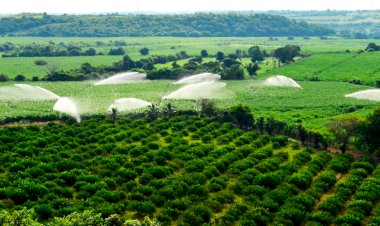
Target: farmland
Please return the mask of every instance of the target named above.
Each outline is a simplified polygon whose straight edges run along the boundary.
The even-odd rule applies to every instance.
[[[248,80],[250,81],[231,81],[227,82],[226,89],[230,94],[228,99],[216,100],[217,106],[221,108],[227,108],[240,103],[247,105],[251,108],[255,116],[270,116],[292,123],[302,122],[309,128],[320,130],[324,130],[325,127],[333,117],[349,114],[357,114],[363,117],[370,112],[374,107],[379,105],[376,102],[346,98],[343,95],[365,89],[368,87],[339,82],[299,82],[303,89],[301,90],[285,88],[267,88],[261,85],[259,81]],[[160,104],[161,107],[170,102],[179,110],[192,110],[197,107],[197,102],[189,100],[163,100],[161,103],[161,98],[180,87],[179,85],[171,85],[172,81],[151,81],[141,83],[122,85],[100,86],[93,86],[91,82],[58,82],[54,83],[40,82],[34,82],[29,84],[38,85],[52,91],[61,96],[70,96],[78,102],[78,107],[80,112],[85,115],[94,114],[105,114],[107,109],[115,99],[126,97],[134,97]],[[27,115],[41,116],[45,115],[57,115],[52,109],[55,101],[38,102],[34,101],[2,101],[0,107],[0,116],[4,119],[8,117],[19,117]],[[13,83],[4,83],[0,85],[9,85]]]
[[[258,45],[268,52],[280,46],[288,45],[288,44],[301,46],[303,54],[305,54],[344,52],[348,49],[354,52],[365,48],[368,43],[375,40],[349,40],[333,37],[327,40],[322,40],[318,38],[303,39],[302,37],[297,37],[293,40],[288,40],[287,37],[278,37],[277,40],[270,40],[267,38],[183,38],[165,37],[147,37],[133,38],[129,37],[99,38],[61,38],[51,37],[47,38],[25,37],[0,37],[0,44],[10,42],[19,45],[26,45],[34,43],[41,45],[49,45],[49,41],[57,44],[61,42],[65,44],[79,46],[84,49],[89,48],[94,48],[98,53],[101,52],[105,54],[112,48],[116,48],[116,46],[98,46],[97,42],[105,43],[104,45],[118,41],[123,41],[128,44],[123,48],[126,54],[136,60],[143,58],[139,53],[139,49],[147,46],[150,50],[150,55],[174,55],[181,51],[185,51],[191,56],[199,56],[201,49],[206,49],[210,55],[214,55],[219,51],[225,52],[226,54],[233,53],[238,49],[245,50],[254,45]],[[114,62],[121,60],[122,56],[111,56],[95,55],[97,56],[86,57],[82,56],[78,57],[20,57],[4,58],[0,59],[0,72],[7,75],[12,78],[19,74],[23,75],[30,79],[34,76],[41,78],[46,75],[46,66],[33,65],[36,60],[43,60],[58,67],[58,69],[66,70],[79,68],[81,64],[88,62],[94,66],[106,65],[110,65]]]
[[[321,54],[316,54],[308,58],[301,60],[295,64],[269,71],[267,74],[284,74],[298,80],[307,80],[317,76],[320,80],[327,81],[342,81],[349,82],[355,80],[359,80],[364,83],[370,85],[374,85],[375,81],[379,80],[378,74],[380,70],[380,53],[374,52],[368,52],[370,53],[356,54],[351,53]]]
[[[373,88],[380,85],[380,52],[375,44],[371,50],[365,47],[377,40],[347,39],[332,37],[261,37],[249,38],[227,37],[198,38],[160,37],[0,37],[0,44],[14,43],[14,50],[1,52],[5,57],[0,58],[0,171],[0,225],[14,224],[21,217],[24,225],[121,225],[131,219],[143,220],[147,216],[155,219],[162,225],[196,226],[219,225],[380,225],[380,178],[378,128],[380,115],[379,102],[344,97],[348,94]],[[205,89],[213,84],[223,87],[214,95],[221,98],[179,100],[163,98],[185,85],[175,84],[175,79],[206,71],[221,75],[221,81],[211,81]],[[10,98],[12,91],[26,90],[14,84],[26,84],[43,88],[56,94],[53,100]],[[121,84],[95,85],[93,81],[127,71],[136,71],[147,74],[147,79]],[[53,109],[59,97],[70,97],[83,120],[79,123]],[[108,109],[119,98],[136,98],[151,102],[150,106],[133,111],[120,111],[116,108]],[[302,88],[269,86],[264,80],[275,75],[284,75],[294,79]],[[29,47],[39,54],[43,46],[49,50],[62,48],[67,56],[22,57],[19,53]],[[297,54],[282,62],[276,51],[285,50],[290,52],[296,50]],[[255,50],[265,50],[261,60],[252,60]],[[114,48],[120,48],[125,52],[116,56],[107,54]],[[71,47],[78,47],[77,56],[68,54]],[[90,48],[97,52],[92,56],[82,55]],[[249,66],[260,66],[256,74],[250,72]],[[143,55],[138,51],[145,47],[149,49],[149,54]],[[201,96],[204,90],[194,89],[193,93]],[[156,63],[154,56],[162,59],[163,63]],[[181,51],[187,57],[177,57]],[[335,131],[333,125],[341,126]]]
[[[312,224],[352,223],[352,215],[357,223],[376,223],[379,219],[378,203],[380,199],[379,169],[368,159],[354,160],[352,156],[345,154],[332,155],[322,151],[316,152],[311,149],[300,149],[298,143],[281,136],[269,136],[237,129],[230,123],[223,123],[191,116],[181,116],[170,119],[158,119],[152,122],[147,119],[132,120],[124,118],[114,124],[111,120],[91,119],[79,124],[65,125],[52,123],[45,127],[2,128],[0,138],[2,155],[0,159],[2,174],[0,194],[2,208],[11,210],[15,206],[33,209],[37,220],[46,221],[85,209],[90,209],[105,218],[117,212],[122,219],[139,218],[145,215],[156,217],[162,224],[201,225],[205,223],[221,225],[283,224],[287,222]]]

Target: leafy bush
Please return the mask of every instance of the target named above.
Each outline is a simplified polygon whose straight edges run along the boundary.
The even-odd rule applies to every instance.
[[[339,154],[332,159],[328,165],[328,168],[340,173],[344,173],[348,171],[350,167],[351,162],[353,161],[353,157],[351,155],[347,154]]]

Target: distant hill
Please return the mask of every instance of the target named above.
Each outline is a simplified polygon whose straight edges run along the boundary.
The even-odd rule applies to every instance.
[[[327,10],[325,11],[271,11],[265,12],[271,15],[280,15],[298,21],[306,21],[310,23],[323,26],[329,28],[334,29],[337,33],[337,35],[348,38],[356,38],[360,39],[367,38],[373,38],[380,39],[380,10],[369,10],[347,11],[343,11]],[[251,14],[255,12],[245,12]]]
[[[58,15],[36,14],[27,14],[5,17],[0,18],[0,36],[37,36],[50,37],[54,36],[71,37],[96,37],[119,36],[165,36],[188,37],[241,37],[280,36],[312,36],[335,35],[334,30],[317,25],[312,25],[305,22],[298,22],[279,15],[235,13],[225,13],[221,14],[211,13],[195,13],[197,14],[165,15],[135,15],[131,14],[125,15],[116,14],[102,15]]]

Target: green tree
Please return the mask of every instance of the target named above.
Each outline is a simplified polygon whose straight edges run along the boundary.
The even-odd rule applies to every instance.
[[[263,54],[260,49],[259,46],[253,46],[248,49],[248,53],[251,58],[251,62],[253,63],[260,62],[264,60],[264,58]]]
[[[148,105],[148,109],[147,113],[148,117],[153,118],[151,119],[156,119],[159,115],[159,109],[157,104],[153,103],[149,106]]]
[[[250,64],[246,65],[246,68],[249,74],[251,79],[252,79],[254,75],[257,75],[257,72],[260,68],[258,64],[257,63],[251,64],[253,63],[248,63]]]
[[[129,70],[133,68],[135,68],[136,65],[134,61],[127,55],[126,54],[123,58],[122,63],[122,69],[125,70]]]
[[[300,48],[299,46],[291,45],[287,45],[287,46],[279,48],[274,51],[273,55],[276,59],[277,57],[281,63],[286,64],[294,61],[294,57],[299,56],[300,54]]]
[[[90,48],[84,52],[84,55],[89,56],[95,56],[96,54],[96,50],[94,48]]]
[[[168,103],[165,108],[164,110],[164,114],[169,118],[170,118],[174,115],[175,111],[175,107],[170,103]]]
[[[372,153],[380,151],[380,108],[378,108],[374,110],[374,111],[359,127],[359,139],[358,143],[369,152]]]
[[[254,123],[254,119],[249,108],[249,107],[239,104],[239,105],[232,107],[230,111],[232,116],[233,116],[235,122],[241,129],[253,127]]]
[[[207,51],[208,50],[203,49],[202,51],[201,49],[201,56],[204,57],[208,57],[209,55]]]
[[[16,81],[23,81],[27,78],[26,77],[22,75],[18,75],[13,79]]]
[[[148,49],[150,48],[145,47],[143,49],[142,47],[139,51],[140,54],[146,56],[144,55],[148,55],[150,50]]]
[[[112,108],[110,114],[111,118],[114,123],[116,122],[118,117],[118,113],[119,113],[117,108]]]
[[[211,117],[215,116],[216,112],[216,110],[215,103],[213,101],[206,99],[202,99],[200,103],[200,112],[201,116]]]
[[[240,64],[234,64],[236,65],[232,65],[230,68],[226,68],[221,74],[221,78],[224,80],[245,80],[244,71]]]
[[[108,54],[109,55],[124,55],[125,53],[124,49],[121,47],[114,49],[111,48]]]
[[[328,131],[332,134],[334,138],[333,143],[343,152],[341,153],[345,153],[346,149],[347,149],[352,137],[354,136],[358,128],[360,121],[356,116],[349,116],[338,119],[335,119],[330,123],[328,127]]]
[[[4,74],[0,74],[0,82],[4,82],[9,81],[9,77],[8,76]]]
[[[216,55],[216,60],[221,61],[224,59],[224,53],[220,51],[218,51]]]

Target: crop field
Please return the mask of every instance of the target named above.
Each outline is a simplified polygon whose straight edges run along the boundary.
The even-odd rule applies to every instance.
[[[24,75],[26,78],[31,80],[33,76],[41,78],[47,74],[47,66],[43,66],[35,65],[34,61],[42,60],[55,67],[59,70],[67,70],[79,68],[81,64],[86,62],[91,64],[93,66],[103,66],[112,65],[112,63],[121,60],[123,56],[80,56],[76,57],[26,57],[4,58],[0,58],[1,66],[0,73],[10,75],[10,77],[14,77],[17,75]]]
[[[376,102],[347,98],[343,95],[369,88],[369,87],[340,82],[299,82],[303,89],[281,88],[264,87],[261,80],[246,80],[244,81],[228,81],[226,88],[228,99],[214,100],[219,108],[227,108],[241,103],[250,107],[255,116],[270,116],[291,123],[301,122],[309,128],[323,130],[333,117],[350,114],[365,116],[379,103]],[[84,115],[97,114],[105,114],[107,109],[115,99],[133,97],[160,104],[162,106],[170,102],[178,109],[186,110],[193,110],[199,108],[199,103],[194,100],[162,100],[162,97],[181,87],[180,85],[173,85],[172,81],[162,80],[160,81],[150,81],[139,83],[119,85],[93,86],[91,82],[33,82],[28,84],[42,86],[60,96],[72,97],[78,103],[79,112]],[[47,115],[58,115],[53,110],[54,101],[9,101],[0,101],[0,118],[17,117],[28,115],[38,116]],[[15,83],[2,83],[1,86],[9,86]]]
[[[298,36],[294,40],[290,40],[286,37],[281,37],[276,40],[270,40],[267,38],[187,38],[162,37],[141,37],[137,38],[125,37],[101,38],[61,38],[51,37],[47,38],[21,37],[0,37],[0,44],[7,42],[24,45],[35,43],[40,44],[48,45],[50,41],[57,44],[61,42],[67,45],[75,45],[79,46],[83,49],[90,48],[95,48],[98,53],[101,52],[105,54],[112,48],[118,48],[111,43],[118,41],[125,41],[128,45],[122,47],[125,51],[125,53],[135,60],[146,57],[140,55],[139,50],[144,47],[148,47],[150,51],[150,55],[174,55],[181,51],[185,51],[192,56],[199,55],[202,49],[206,49],[210,55],[215,55],[217,51],[222,51],[227,54],[234,53],[238,49],[246,50],[253,45],[257,45],[269,52],[274,49],[288,44],[295,45],[300,45],[303,54],[343,52],[348,49],[354,52],[365,48],[368,43],[376,40],[348,40],[332,37],[327,40],[321,40],[318,38],[304,39]],[[55,65],[64,70],[79,68],[80,65],[87,62],[95,66],[104,65],[110,65],[114,62],[120,60],[122,56],[101,56],[98,55],[89,57],[54,57],[48,58],[26,57],[0,58],[0,72],[7,75],[12,78],[19,74],[21,74],[29,78],[36,76],[42,78],[46,73],[46,66],[35,66],[33,61],[41,59]],[[106,46],[98,46],[96,42],[101,42]]]
[[[380,168],[367,158],[356,160],[349,154],[333,154],[308,148],[300,148],[296,141],[289,141],[287,137],[262,135],[252,131],[247,132],[234,128],[233,124],[217,122],[192,116],[179,116],[170,119],[160,118],[152,122],[146,119],[132,120],[124,118],[116,122],[94,118],[79,124],[52,124],[42,127],[33,126],[0,128],[1,172],[0,204],[3,209],[11,210],[24,208],[33,209],[35,218],[43,222],[55,221],[54,217],[62,217],[76,211],[91,210],[105,218],[115,213],[126,219],[139,219],[147,215],[155,217],[162,225],[256,225],[305,224],[342,225],[346,224],[365,225],[379,223],[380,183]]]
[[[314,76],[324,81],[346,81],[359,80],[366,84],[374,85],[376,80],[380,80],[378,74],[380,70],[380,52],[367,52],[362,54],[350,53],[322,54],[316,54],[304,59],[300,60],[293,64],[283,67],[277,68],[266,73],[267,74],[283,74],[298,80],[307,80]]]

